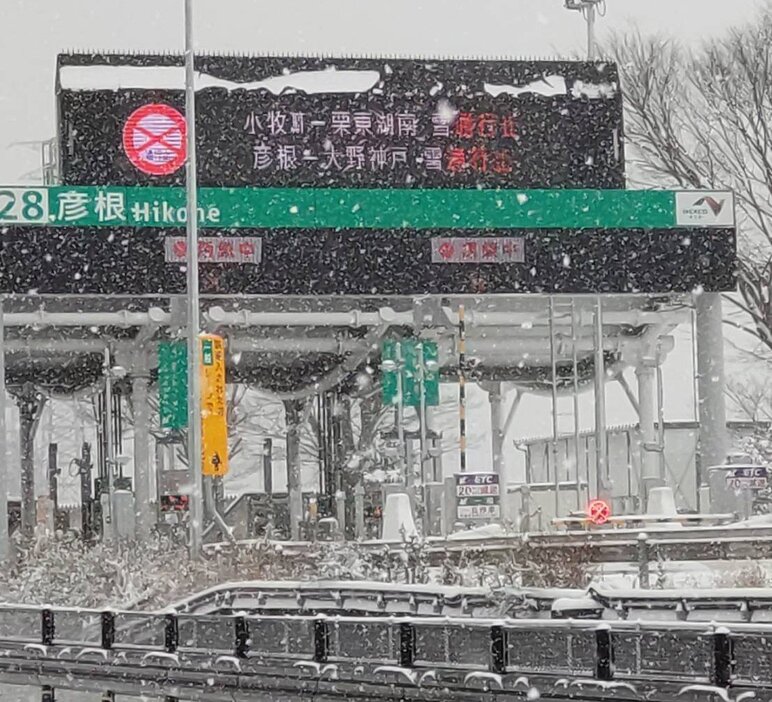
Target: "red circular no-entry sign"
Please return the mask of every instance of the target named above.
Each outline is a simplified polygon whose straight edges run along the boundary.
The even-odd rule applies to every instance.
[[[602,525],[608,522],[611,512],[610,506],[603,500],[597,499],[590,502],[588,506],[587,513],[589,520],[596,525]]]
[[[137,109],[128,117],[123,130],[123,148],[130,161],[138,170],[150,175],[167,175],[177,171],[186,161],[186,124],[184,116],[173,107],[163,104],[148,104]]]

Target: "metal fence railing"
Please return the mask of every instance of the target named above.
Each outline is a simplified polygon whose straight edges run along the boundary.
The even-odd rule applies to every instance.
[[[772,624],[734,624],[729,628],[706,623],[633,621],[489,619],[433,617],[330,617],[316,616],[212,615],[107,611],[0,605],[0,648],[11,649],[28,643],[46,646],[44,655],[61,656],[62,650],[49,652],[47,647],[79,646],[114,651],[162,652],[166,654],[228,656],[244,660],[338,662],[396,666],[406,669],[460,670],[584,677],[605,681],[617,680],[678,681],[722,687],[741,685],[772,689]]]

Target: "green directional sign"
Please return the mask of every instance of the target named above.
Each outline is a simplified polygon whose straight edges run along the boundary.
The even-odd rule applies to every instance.
[[[160,343],[158,349],[158,378],[159,388],[160,422],[162,428],[173,430],[179,430],[185,428],[188,422],[187,346],[185,341],[169,341]]]
[[[655,229],[685,227],[734,227],[734,207],[732,193],[700,191],[568,190],[426,189],[200,188],[198,195],[198,221],[203,228],[404,229],[616,229],[620,228]],[[184,227],[187,217],[184,188],[54,186],[0,188],[0,224],[68,226]]]
[[[420,374],[421,365],[419,359],[423,354],[424,394],[426,406],[439,406],[439,369],[436,363],[438,359],[438,347],[436,342],[417,339],[400,340],[387,340],[383,342],[381,352],[382,361],[392,360],[399,365],[395,370],[384,371],[382,375],[382,396],[384,404],[396,404],[398,400],[398,372],[402,372],[403,405],[417,408],[420,404],[421,379]]]

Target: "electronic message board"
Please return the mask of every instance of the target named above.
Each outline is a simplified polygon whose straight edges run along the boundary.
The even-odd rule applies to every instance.
[[[613,63],[533,61],[200,56],[197,60],[197,155],[200,186],[222,187],[515,188],[624,188],[624,155],[622,101],[617,70]],[[65,185],[181,185],[184,181],[185,142],[182,58],[174,56],[63,54],[58,59],[57,84],[61,178]]]

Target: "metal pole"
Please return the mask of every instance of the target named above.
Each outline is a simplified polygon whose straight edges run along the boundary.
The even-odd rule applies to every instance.
[[[466,337],[465,328],[465,308],[462,303],[459,307],[458,317],[459,323],[458,373],[459,385],[459,424],[460,472],[466,472],[466,396],[465,385],[466,381],[465,374]]]
[[[395,347],[395,357],[397,372],[397,395],[396,418],[400,471],[404,476],[406,488],[410,489],[412,486],[412,481],[408,473],[406,458],[406,449],[404,431],[404,401],[403,394],[404,390],[403,375],[403,361],[401,343],[399,340]]]
[[[595,302],[595,336],[594,340],[595,362],[595,422],[596,444],[596,497],[605,497],[607,483],[607,462],[605,392],[605,366],[603,336],[603,321],[602,298],[597,296]]]
[[[574,451],[575,469],[577,484],[577,509],[581,510],[582,506],[582,491],[579,486],[580,478],[579,474],[580,460],[580,425],[579,402],[579,379],[578,375],[577,332],[576,306],[575,299],[571,298],[571,322],[572,344],[573,388]]]
[[[595,27],[596,17],[596,4],[591,0],[586,7],[587,37],[587,51],[589,60],[594,60],[596,55]]]
[[[692,358],[692,384],[693,406],[693,418],[695,422],[699,422],[700,416],[698,381],[699,376],[698,371],[697,327],[697,315],[696,308],[694,305],[691,310],[691,336]]]
[[[8,514],[8,499],[7,495],[8,483],[8,462],[6,416],[6,406],[7,402],[5,376],[5,343],[4,320],[3,298],[0,297],[0,431],[0,563],[9,563],[11,554],[9,537]]]
[[[555,487],[555,518],[560,517],[560,479],[558,461],[558,441],[559,437],[558,416],[558,405],[557,362],[556,356],[554,320],[555,316],[555,306],[554,297],[550,296],[549,301],[549,323],[552,399],[551,405],[552,415],[552,452]]]
[[[427,502],[427,495],[428,491],[426,485],[427,480],[426,473],[427,445],[427,411],[425,393],[425,382],[424,349],[422,340],[417,346],[417,369],[419,384],[419,390],[420,452],[420,476],[424,518],[425,523],[428,517]],[[423,532],[428,535],[428,528]],[[428,523],[424,524],[428,527]]]
[[[104,416],[105,426],[105,461],[107,472],[107,493],[105,523],[105,529],[104,533],[108,540],[116,538],[117,534],[114,510],[114,477],[115,459],[114,452],[113,419],[112,364],[110,348],[104,350],[105,396],[105,412]]]
[[[194,60],[193,39],[193,0],[185,0],[185,78],[187,145],[186,181],[187,203],[187,303],[188,380],[188,453],[191,482],[190,509],[190,554],[193,559],[200,559],[202,555],[203,507],[203,487],[201,463],[202,452],[200,378],[199,318],[198,239],[195,116]]]
[[[587,28],[587,56],[590,61],[595,59],[597,50],[595,32],[595,27],[597,16],[597,6],[604,0],[565,0],[565,9],[581,11],[586,22]]]
[[[662,347],[661,340],[658,339],[656,354],[656,389],[658,436],[659,462],[659,478],[665,485],[666,477],[665,454],[665,429],[664,406],[664,389],[662,363]]]

